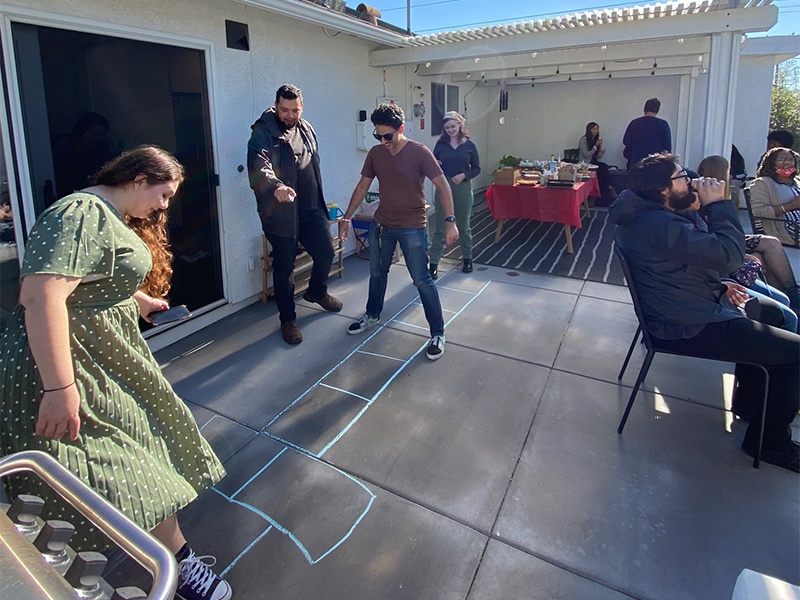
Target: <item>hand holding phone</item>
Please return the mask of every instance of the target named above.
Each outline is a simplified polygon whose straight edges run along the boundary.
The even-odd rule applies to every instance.
[[[148,315],[148,318],[151,323],[156,326],[178,321],[186,319],[192,316],[192,315],[185,305],[178,305],[165,310],[153,312]]]

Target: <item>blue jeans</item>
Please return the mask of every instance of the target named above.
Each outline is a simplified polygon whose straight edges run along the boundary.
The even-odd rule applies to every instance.
[[[399,243],[404,256],[407,268],[418,291],[430,329],[431,336],[444,335],[444,321],[438,291],[428,270],[428,237],[426,228],[402,229],[394,229],[385,227],[374,222],[370,224],[369,236],[370,270],[369,293],[366,309],[367,316],[379,318],[383,308],[389,270],[397,243]]]
[[[784,323],[781,328],[793,333],[797,333],[798,327],[798,316],[789,307],[789,300],[787,296],[780,291],[771,286],[766,284],[761,279],[757,279],[747,290],[748,295],[758,298],[770,298],[778,303],[783,313]]]

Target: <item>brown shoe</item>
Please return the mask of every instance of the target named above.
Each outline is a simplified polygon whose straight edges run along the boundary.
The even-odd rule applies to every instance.
[[[329,294],[327,294],[323,297],[319,299],[316,299],[307,292],[303,293],[303,299],[311,303],[317,303],[325,310],[331,312],[341,312],[343,305],[343,303]]]
[[[294,345],[301,343],[303,339],[301,332],[295,321],[289,321],[281,324],[281,332],[283,339],[287,344]]]

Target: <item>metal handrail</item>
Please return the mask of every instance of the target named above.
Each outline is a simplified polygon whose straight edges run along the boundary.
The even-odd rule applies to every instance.
[[[41,451],[22,451],[0,459],[0,477],[31,470],[74,507],[153,576],[153,584],[147,600],[172,600],[176,589],[178,572],[175,557],[165,546],[148,532],[144,530],[68,470],[53,457]]]

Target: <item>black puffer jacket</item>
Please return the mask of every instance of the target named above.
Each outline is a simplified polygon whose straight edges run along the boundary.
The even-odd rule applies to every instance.
[[[283,131],[278,126],[275,109],[271,107],[265,111],[251,127],[252,131],[247,150],[247,160],[250,185],[255,194],[259,216],[265,233],[288,238],[298,238],[298,227],[297,202],[285,203],[278,202],[274,196],[274,191],[283,184],[296,190],[296,165],[294,153]],[[319,191],[319,202],[322,210],[326,210],[326,203],[323,197],[320,165],[316,133],[308,121],[301,119],[296,126],[312,155],[311,164],[315,174]]]
[[[662,339],[686,339],[698,334],[706,324],[744,316],[727,299],[725,286],[721,281],[721,274],[727,274],[742,265],[744,258],[744,236],[732,202],[724,201],[714,202],[705,208],[707,225],[702,219],[674,212],[655,202],[640,198],[632,190],[625,190],[610,208],[610,218],[616,225],[616,243],[627,257],[651,334]]]

